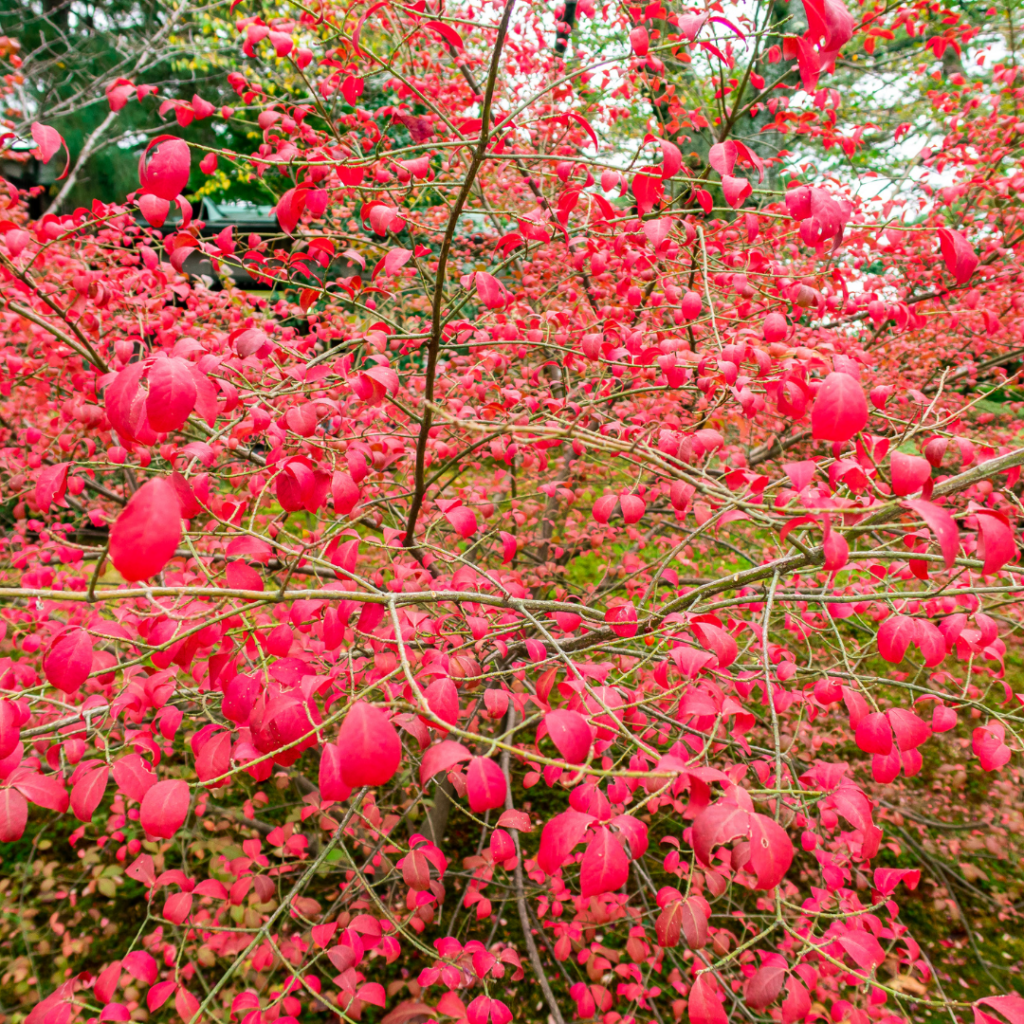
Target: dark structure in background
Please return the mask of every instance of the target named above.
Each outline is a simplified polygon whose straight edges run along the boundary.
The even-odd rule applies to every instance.
[[[0,162],[0,176],[22,191],[37,190],[30,197],[27,204],[29,215],[34,219],[42,216],[50,201],[48,186],[53,185],[62,167],[63,155],[58,159],[51,160],[49,164],[43,164],[30,154],[36,147],[35,141],[21,141],[13,142],[6,150],[4,157]]]

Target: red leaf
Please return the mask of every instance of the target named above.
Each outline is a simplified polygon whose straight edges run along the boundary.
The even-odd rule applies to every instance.
[[[779,965],[766,965],[755,972],[746,982],[744,992],[746,1002],[753,1008],[759,1011],[765,1010],[780,995],[786,976],[786,967]]]
[[[582,897],[588,897],[615,891],[623,886],[629,877],[629,860],[621,845],[608,829],[602,827],[588,844],[581,862],[580,877]]]
[[[464,47],[463,41],[459,33],[451,26],[443,22],[431,20],[423,23],[423,27],[432,31],[450,46],[460,50]]]
[[[140,183],[144,191],[168,201],[174,201],[187,185],[189,177],[191,156],[189,146],[185,141],[173,136],[165,135],[156,138],[149,143],[140,158],[139,169]]]
[[[106,766],[100,766],[89,771],[73,786],[70,796],[70,805],[73,812],[78,819],[83,822],[90,822],[96,809],[103,797],[108,779],[108,770]]]
[[[747,179],[727,175],[723,177],[721,182],[724,196],[728,205],[734,209],[739,208],[752,193],[752,186]]]
[[[936,538],[942,552],[947,570],[952,570],[959,550],[959,537],[957,525],[948,511],[931,502],[919,499],[905,501],[903,505],[917,514],[925,522]]]
[[[907,495],[920,490],[931,478],[931,466],[927,459],[917,456],[908,455],[894,450],[890,457],[890,476],[894,493],[901,496]]]
[[[41,163],[48,163],[57,152],[63,147],[67,158],[64,171],[56,180],[61,180],[66,177],[70,169],[70,155],[66,144],[60,133],[50,126],[34,121],[31,125],[31,133],[37,145],[36,154]]]
[[[499,818],[497,824],[505,828],[512,828],[522,832],[530,832],[534,829],[528,814],[524,811],[512,808],[504,811]]]
[[[750,816],[749,812],[731,803],[719,801],[706,807],[695,819],[692,828],[692,846],[697,857],[704,865],[710,865],[713,848],[738,837],[748,835],[750,824]]]
[[[147,793],[157,782],[157,777],[143,758],[137,754],[131,754],[123,757],[114,762],[112,769],[115,782],[119,790],[131,799],[141,803]]]
[[[566,761],[571,764],[584,764],[589,753],[592,739],[591,729],[585,718],[578,712],[566,709],[557,709],[545,715],[544,722],[551,740]]]
[[[824,568],[829,572],[836,572],[842,569],[847,563],[849,559],[849,545],[845,537],[834,530],[830,530],[823,542]]]
[[[123,966],[134,979],[146,985],[152,985],[158,977],[158,965],[153,956],[143,950],[137,950],[126,955],[123,960]]]
[[[462,538],[470,538],[477,530],[478,526],[475,514],[472,510],[463,506],[458,506],[445,512],[444,516],[449,523]]]
[[[475,757],[470,762],[467,774],[467,793],[471,810],[476,814],[491,809],[495,809],[504,805],[507,788],[504,774],[500,766],[491,758]]]
[[[642,497],[635,495],[621,495],[620,502],[624,522],[628,525],[638,522],[643,516],[646,510],[646,504]]]
[[[151,1013],[154,1012],[164,1004],[174,991],[178,983],[172,980],[169,980],[153,985],[150,989],[147,995],[147,1005]]]
[[[335,743],[326,743],[322,748],[318,779],[319,787],[322,800],[327,801],[346,800],[351,794],[351,787],[343,781],[341,767],[341,750]]]
[[[643,57],[647,55],[649,51],[649,35],[645,26],[639,26],[634,28],[630,31],[629,36],[631,47],[634,54],[639,57]]]
[[[974,729],[972,737],[972,748],[984,771],[993,771],[999,769],[1008,762],[1011,756],[1011,750],[1005,742],[1005,728],[1001,722],[994,721],[985,726]]]
[[[772,819],[764,815],[753,813],[749,815],[750,825],[750,860],[748,866],[752,866],[757,877],[756,889],[767,890],[775,888],[782,880],[791,865],[794,853],[792,842],[784,829]]]
[[[47,680],[54,686],[66,693],[73,693],[84,683],[92,669],[93,661],[93,646],[92,639],[86,631],[80,628],[71,628],[60,634],[44,659],[43,666]]]
[[[738,649],[735,639],[714,623],[694,622],[691,627],[697,639],[704,648],[713,652],[718,660],[718,668],[724,669],[731,665],[735,660],[738,654]]]
[[[445,740],[428,748],[423,755],[420,770],[420,786],[425,786],[427,781],[442,771],[446,772],[460,762],[469,760],[472,756],[471,752],[461,743],[449,740]]]
[[[162,433],[178,430],[185,424],[196,403],[197,389],[191,370],[191,364],[181,357],[172,356],[155,360],[148,374],[149,392],[146,403],[147,418],[153,430]]]
[[[1004,995],[983,997],[977,1001],[991,1007],[999,1012],[1013,1024],[1024,1024],[1024,997],[1013,992]]]
[[[140,814],[140,822],[147,835],[157,838],[173,838],[187,817],[191,799],[188,784],[181,779],[171,779],[156,783],[147,791],[141,803]]]
[[[230,732],[221,732],[206,741],[202,747],[196,760],[196,771],[200,781],[205,783],[224,775],[230,770],[230,765],[232,742]],[[224,780],[211,788],[228,784],[229,780]]]
[[[0,789],[0,842],[4,843],[16,841],[23,835],[27,823],[28,809],[25,798],[16,790],[9,788]]]
[[[605,620],[616,636],[627,639],[636,635],[638,630],[636,609],[632,603],[626,603],[608,609],[605,616]]]
[[[796,1022],[805,1020],[811,1013],[811,1000],[807,989],[800,980],[792,975],[786,983],[786,989],[787,995],[782,1004],[782,1016],[783,1024],[796,1024]]]
[[[592,510],[593,518],[598,522],[604,524],[608,522],[615,509],[618,504],[619,500],[618,496],[614,494],[607,494],[597,499],[594,503]]]
[[[892,749],[893,738],[891,725],[887,716],[879,711],[868,715],[859,722],[855,731],[855,739],[859,748],[867,753],[883,755],[888,755]]]
[[[865,970],[870,970],[879,966],[885,959],[884,950],[876,938],[867,931],[851,931],[839,937],[838,942],[859,967]]]
[[[401,745],[397,732],[383,711],[363,701],[358,701],[351,708],[342,723],[338,743],[341,753],[341,769],[344,782],[353,788],[382,785],[389,781],[397,771],[401,758]]]
[[[483,305],[490,309],[502,308],[507,304],[509,296],[499,281],[489,273],[478,271],[474,277],[477,294]]]
[[[69,803],[68,794],[61,780],[56,776],[48,776],[31,771],[21,774],[22,769],[10,777],[11,784],[25,797],[31,802],[48,809],[63,813],[67,810]]]
[[[942,255],[948,271],[954,278],[957,284],[963,284],[972,276],[980,261],[974,250],[961,232],[941,227],[938,232]]]
[[[132,582],[148,579],[162,570],[173,555],[181,538],[180,506],[173,486],[162,478],[153,478],[143,485],[132,497],[113,525],[110,534],[110,555],[115,567],[125,580]]]
[[[822,52],[835,51],[839,49],[849,41],[854,32],[855,20],[841,0],[802,0],[808,24],[808,36],[820,45]]]
[[[711,973],[702,973],[696,978],[690,991],[687,1007],[689,1024],[728,1024],[728,1020],[718,996],[718,989]]]
[[[567,856],[582,839],[589,824],[595,820],[595,816],[570,809],[554,817],[547,822],[542,830],[540,848],[537,857],[537,863],[546,874],[553,875],[563,864]]]
[[[225,573],[227,586],[232,589],[255,591],[263,591],[265,586],[262,578],[257,571],[242,561],[232,561],[227,564]]]
[[[905,752],[916,748],[928,740],[931,735],[931,731],[925,722],[915,712],[902,708],[894,708],[888,711],[887,716],[892,728],[901,751]]]
[[[52,504],[56,504],[62,507],[66,507],[65,498],[68,470],[71,463],[62,463],[52,466],[46,466],[39,470],[37,477],[34,495],[37,504],[43,513],[48,512]]]
[[[983,574],[991,575],[999,571],[1002,566],[1016,558],[1017,552],[1012,530],[1001,513],[989,511],[980,510],[974,514],[979,534],[978,541],[978,551],[984,562],[982,569]]]
[[[811,415],[812,432],[814,439],[836,442],[845,442],[865,428],[868,418],[867,402],[860,384],[849,373],[833,372],[828,374],[817,393]]]

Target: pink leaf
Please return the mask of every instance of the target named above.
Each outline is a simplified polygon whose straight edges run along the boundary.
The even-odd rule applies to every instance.
[[[103,797],[108,779],[108,768],[102,765],[91,770],[75,783],[70,794],[70,806],[77,819],[83,822],[90,822],[96,809]]]
[[[978,551],[984,562],[982,569],[983,574],[991,575],[999,571],[1002,566],[1016,558],[1017,552],[1012,531],[1003,514],[993,511],[980,510],[974,514],[978,532]]]
[[[508,564],[515,558],[518,548],[518,543],[515,536],[504,531],[500,531],[500,535],[502,542],[502,560],[503,564]]]
[[[639,521],[643,516],[646,510],[646,504],[642,497],[635,495],[621,495],[620,502],[624,522],[628,525]]]
[[[56,504],[66,508],[65,498],[67,482],[67,476],[70,463],[63,463],[52,466],[46,466],[40,469],[37,476],[35,491],[35,501],[43,513],[49,512],[51,505]]]
[[[912,711],[902,708],[893,708],[886,713],[901,752],[905,752],[916,748],[928,740],[932,733],[922,718]]]
[[[341,769],[344,782],[353,788],[383,785],[391,779],[399,767],[401,756],[401,745],[397,732],[383,711],[363,701],[357,701],[351,708],[342,723],[339,735],[338,744],[341,751]]]
[[[471,810],[476,814],[491,809],[495,809],[504,805],[507,788],[504,773],[496,761],[483,757],[474,757],[470,763],[467,774],[467,793]]]
[[[894,493],[901,496],[910,494],[920,490],[931,478],[931,467],[927,459],[917,456],[908,455],[894,450],[890,457],[890,471],[891,481]]]
[[[61,180],[68,175],[70,167],[70,156],[65,141],[59,132],[50,126],[34,121],[31,125],[31,133],[37,145],[36,153],[41,163],[48,163],[63,146],[67,159],[64,171],[56,180]]]
[[[855,20],[841,0],[802,0],[808,24],[808,36],[819,44],[823,52],[838,50],[850,40],[854,32]]]
[[[687,1014],[690,1024],[728,1024],[728,1018],[718,997],[718,989],[713,977],[710,973],[702,973],[695,980],[690,991],[687,1007]]]
[[[334,502],[334,508],[337,515],[349,515],[361,500],[361,490],[348,471],[335,471],[332,477],[331,489]]]
[[[747,981],[744,988],[744,994],[747,1004],[756,1010],[762,1011],[775,1001],[781,992],[786,978],[786,968],[778,964],[771,964],[758,969]]]
[[[945,228],[939,228],[938,233],[942,255],[948,271],[954,278],[957,284],[963,284],[972,276],[979,263],[979,258],[970,244],[961,232]]]
[[[694,622],[691,627],[697,639],[704,648],[713,652],[718,660],[718,668],[724,669],[731,665],[735,660],[738,654],[738,648],[735,640],[721,628],[712,623],[702,622]]]
[[[334,801],[347,800],[351,793],[351,787],[345,783],[342,776],[341,761],[341,751],[336,743],[325,743],[321,752],[318,779],[321,799],[327,801]]]
[[[115,761],[112,767],[113,776],[118,789],[130,799],[141,802],[151,788],[157,784],[157,777],[140,755],[136,754],[129,754]]]
[[[168,201],[174,201],[187,185],[189,177],[191,156],[189,146],[185,141],[173,136],[165,135],[158,137],[150,142],[140,158],[139,171],[140,183],[144,191]]]
[[[851,375],[840,372],[833,372],[828,374],[817,393],[811,415],[812,432],[814,439],[836,442],[845,442],[865,428],[868,418],[867,402],[860,384]]]
[[[151,1013],[160,1008],[170,997],[177,987],[177,982],[173,980],[168,980],[154,985],[150,988],[146,999],[148,1008]]]
[[[956,524],[949,512],[931,502],[919,499],[906,500],[903,505],[913,511],[924,521],[935,536],[939,544],[947,570],[952,570],[959,550],[959,532]]]
[[[543,828],[536,862],[546,874],[552,875],[562,866],[570,852],[582,839],[590,823],[595,820],[593,815],[570,809],[550,819]]]
[[[839,943],[855,963],[864,970],[871,970],[879,966],[885,959],[884,950],[876,938],[867,931],[850,931],[838,938]]]
[[[445,740],[428,748],[423,754],[419,774],[421,787],[425,786],[428,781],[442,771],[447,772],[457,764],[471,759],[472,754],[464,745],[455,741]]]
[[[618,605],[607,610],[605,620],[617,637],[627,639],[636,635],[638,631],[637,614],[634,605],[630,603]]]
[[[458,506],[444,513],[445,518],[460,536],[465,539],[476,533],[478,525],[475,513],[470,509],[463,506]]]
[[[115,522],[110,533],[110,556],[116,569],[126,581],[132,582],[148,579],[161,571],[174,554],[181,539],[180,507],[174,487],[165,479],[157,477],[148,481],[134,494]]]
[[[594,503],[592,510],[593,518],[598,522],[603,524],[608,522],[615,509],[618,504],[619,499],[617,495],[613,494],[607,494],[597,499]]]
[[[92,669],[93,659],[93,646],[92,639],[86,631],[80,628],[71,628],[60,634],[44,659],[43,666],[47,680],[56,687],[66,693],[73,693],[85,682]]]
[[[181,779],[170,779],[157,783],[147,791],[141,803],[140,814],[140,822],[147,835],[157,838],[172,838],[183,824],[188,814],[191,799],[188,784]]]
[[[432,20],[423,23],[423,27],[429,29],[440,37],[450,46],[461,51],[464,47],[463,41],[459,33],[450,25],[446,23]]]
[[[630,31],[629,36],[631,47],[634,54],[639,57],[643,57],[647,55],[649,51],[649,35],[645,26],[639,26],[634,28]]]
[[[722,186],[724,198],[729,206],[734,209],[739,208],[752,193],[752,186],[747,179],[727,175],[722,177]]]
[[[512,808],[504,811],[500,816],[497,824],[505,828],[510,828],[529,833],[533,830],[533,825],[527,812],[517,809]]]
[[[545,715],[544,722],[551,740],[566,761],[571,764],[581,764],[585,762],[590,749],[592,737],[590,727],[584,717],[575,711],[567,709],[557,709]]]
[[[158,965],[153,956],[143,950],[137,950],[126,955],[123,960],[123,966],[134,979],[146,985],[152,985],[158,977]]]
[[[493,275],[478,270],[474,276],[476,290],[479,298],[483,305],[490,309],[502,308],[507,304],[508,296],[500,282]]]
[[[867,753],[883,755],[888,755],[892,749],[893,739],[892,728],[888,718],[884,713],[876,712],[867,715],[858,724],[855,731],[855,739],[859,748]]]
[[[147,418],[154,431],[165,433],[180,429],[186,422],[196,403],[197,389],[191,370],[191,365],[178,355],[155,360],[148,377],[149,393],[146,403]]]
[[[713,848],[730,841],[735,838],[748,835],[750,824],[750,813],[734,804],[721,800],[709,805],[696,816],[692,828],[692,846],[697,857],[704,865],[710,865]]]
[[[753,813],[750,816],[750,858],[749,865],[752,866],[757,877],[756,889],[767,890],[774,888],[782,881],[792,862],[794,852],[792,843],[784,829],[772,819],[764,815]]]
[[[835,531],[830,531],[823,541],[824,567],[828,572],[835,572],[841,570],[847,563],[849,559],[849,544],[844,536]]]
[[[28,809],[25,798],[16,790],[9,788],[0,789],[0,843],[14,842],[22,837],[27,823]]]
[[[972,742],[972,748],[984,771],[994,771],[1006,764],[1010,760],[1011,750],[1005,742],[1005,729],[1001,722],[994,721],[985,726],[973,729]]]
[[[584,898],[614,891],[625,885],[629,875],[629,860],[621,845],[608,829],[601,827],[587,845],[581,864],[580,872],[581,892]]]

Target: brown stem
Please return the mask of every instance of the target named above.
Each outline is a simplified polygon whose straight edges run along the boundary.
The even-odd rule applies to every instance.
[[[415,543],[415,529],[426,491],[425,470],[426,446],[433,419],[432,407],[437,365],[441,344],[442,327],[441,318],[446,272],[455,231],[478,171],[484,160],[490,136],[492,103],[501,53],[515,0],[507,0],[498,32],[482,105],[480,137],[464,181],[451,213],[439,257],[433,299],[431,336],[428,347],[422,419],[416,450],[415,485],[405,531],[405,546],[415,552],[422,563],[423,558]]]
[[[522,866],[522,852],[518,830],[510,830],[516,849],[516,864],[513,872],[518,913],[529,959],[555,1024],[564,1024],[564,1019],[540,958],[534,938],[526,904]],[[513,808],[510,766],[510,752],[506,748],[501,754],[501,764],[506,782],[505,806],[508,810]],[[511,705],[508,711],[508,734],[514,729],[516,712]]]

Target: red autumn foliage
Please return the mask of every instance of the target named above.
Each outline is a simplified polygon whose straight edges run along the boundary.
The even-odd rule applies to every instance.
[[[242,68],[227,77],[257,141],[251,153],[196,152],[186,139],[160,134],[139,155],[139,189],[120,203],[32,219],[12,186],[0,226],[0,473],[8,527],[0,542],[0,859],[51,848],[93,870],[65,890],[25,877],[19,898],[47,906],[55,936],[93,929],[95,901],[134,886],[101,944],[66,942],[57,979],[11,971],[30,1024],[98,1020],[278,1020],[646,1022],[967,1020],[1023,1024],[1019,972],[999,976],[1002,989],[952,984],[968,954],[937,964],[907,923],[924,899],[960,921],[977,892],[1000,931],[1020,922],[1017,881],[995,889],[967,854],[986,849],[1006,882],[1020,853],[1018,651],[1024,593],[1018,555],[1024,451],[1014,425],[1024,312],[1018,68],[1002,63],[986,78],[930,90],[931,116],[944,144],[920,149],[912,195],[861,189],[874,175],[816,171],[835,148],[855,157],[866,125],[837,129],[839,57],[897,35],[937,59],[970,43],[970,24],[926,5],[803,1],[807,30],[774,43],[765,25],[715,4],[679,13],[656,5],[606,14],[609,54],[570,65],[537,45],[548,13],[506,3],[440,9],[385,3],[322,6],[267,22],[238,10]],[[272,238],[206,236],[186,198],[193,162],[206,173],[231,163],[270,189],[280,232]],[[707,69],[722,104],[712,122],[664,87],[667,61]],[[194,253],[276,289],[266,297],[183,273]],[[165,105],[183,129],[215,108],[197,96]],[[38,160],[67,149],[53,127],[32,125]],[[767,155],[743,125],[755,119],[793,149]],[[106,90],[114,114],[127,105],[134,86],[120,78]],[[987,792],[968,810],[946,778]],[[706,163],[679,148],[708,141]],[[643,141],[615,123],[642,119]]]

